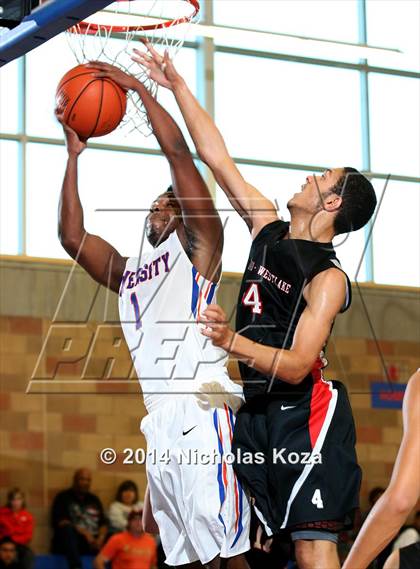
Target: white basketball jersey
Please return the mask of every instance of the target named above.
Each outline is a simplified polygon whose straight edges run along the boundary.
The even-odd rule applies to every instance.
[[[211,341],[201,334],[197,320],[208,305],[215,301],[217,285],[204,278],[191,263],[175,231],[173,231],[167,240],[154,249],[138,258],[128,258],[121,283],[119,294],[119,310],[122,327],[142,389],[146,407],[149,412],[167,395],[175,393],[196,392],[201,384],[211,380],[219,380],[231,392],[242,395],[242,388],[229,380],[226,369],[227,355],[225,351],[213,345]]]

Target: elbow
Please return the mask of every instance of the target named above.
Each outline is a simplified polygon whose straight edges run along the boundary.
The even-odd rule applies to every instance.
[[[313,364],[305,363],[301,358],[297,358],[297,361],[292,364],[288,369],[278,369],[276,375],[277,379],[281,380],[293,385],[299,385],[307,376],[313,368]]]
[[[388,489],[386,493],[384,494],[384,498],[388,504],[389,512],[391,516],[395,519],[401,520],[401,523],[406,520],[410,513],[416,505],[417,501],[416,497],[411,497],[409,493],[398,489],[392,490]]]
[[[167,158],[170,162],[182,161],[186,158],[190,158],[191,154],[187,144],[183,137],[178,139],[177,139],[173,145],[165,149],[163,149],[165,154]]]
[[[72,258],[76,257],[79,251],[81,244],[82,240],[80,235],[72,234],[68,234],[64,232],[59,228],[58,234],[59,240],[61,244],[64,249]]]

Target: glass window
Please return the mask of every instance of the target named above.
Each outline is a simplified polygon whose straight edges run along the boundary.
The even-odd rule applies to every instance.
[[[373,171],[387,173],[420,176],[420,136],[419,132],[420,116],[420,82],[415,79],[372,73],[369,77],[370,118],[371,130],[371,162]]]
[[[80,158],[79,189],[84,210],[85,226],[89,232],[100,235],[114,246],[125,256],[136,256],[139,252],[143,236],[144,220],[153,199],[170,185],[169,168],[164,157],[91,149],[85,151]],[[59,257],[67,257],[57,237],[57,211],[59,195],[66,165],[66,153],[64,147],[42,144],[28,144],[27,182],[27,254],[36,256]],[[45,174],[45,162],[48,162],[50,169],[47,178]]]
[[[0,108],[0,132],[7,133],[17,133],[19,128],[18,107],[19,103],[18,84],[19,66],[21,62],[15,60],[0,68],[0,99],[1,103]]]
[[[420,41],[419,37],[420,3],[414,0],[366,0],[367,26],[367,37],[369,45],[400,49],[404,54],[393,56],[388,53],[380,55],[369,56],[369,64],[384,67],[399,69],[407,69],[417,71],[420,66]]]
[[[284,0],[280,1],[264,0],[240,2],[240,8],[237,0],[215,0],[213,4],[214,18],[215,23],[235,27],[240,27],[273,32],[351,42],[358,42],[358,21],[357,2],[353,0],[348,0],[344,2],[332,2],[328,0],[319,0],[315,2],[311,0]],[[253,47],[258,49],[258,45]]]
[[[324,166],[346,165],[361,168],[361,156],[360,84],[358,72],[312,65],[293,63],[262,58],[217,53],[215,59],[216,87],[215,91],[216,111],[216,122],[224,135],[230,152],[233,156],[294,163],[303,163]],[[252,73],[253,68],[258,75],[258,81]]]
[[[18,254],[18,249],[19,243],[18,239],[19,193],[19,160],[18,155],[19,147],[17,142],[4,140],[0,140],[0,252],[3,254]]]
[[[62,138],[62,131],[54,116],[55,96],[57,85],[65,72],[78,64],[67,42],[65,35],[61,34],[31,52],[27,56],[27,91],[29,95],[27,99],[27,126],[28,134],[43,137]],[[151,148],[159,148],[154,136],[146,136],[128,126],[128,128],[121,128],[106,136],[92,139],[92,141],[104,144],[113,144]],[[178,52],[175,62],[177,67],[187,81],[192,90],[196,93],[196,54],[194,49],[183,48]],[[189,143],[191,141],[181,119],[181,115],[173,96],[167,89],[159,89],[159,100],[175,118],[183,129]],[[49,62],[48,74],[44,74],[45,61]],[[110,40],[115,43],[122,40]],[[43,77],[40,83],[39,77]]]
[[[395,181],[390,181],[385,188],[385,180],[373,180],[379,203],[380,196],[385,189],[385,193],[373,230],[374,282],[389,284],[413,286],[420,286],[420,239],[419,222],[420,200],[420,189],[418,184]]]

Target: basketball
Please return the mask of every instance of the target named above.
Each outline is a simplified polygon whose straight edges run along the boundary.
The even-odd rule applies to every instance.
[[[57,106],[64,108],[64,122],[70,126],[82,139],[103,136],[113,131],[120,123],[126,111],[126,93],[113,81],[107,78],[98,78],[94,76],[95,71],[82,64],[71,69],[63,76],[58,85],[56,93]]]

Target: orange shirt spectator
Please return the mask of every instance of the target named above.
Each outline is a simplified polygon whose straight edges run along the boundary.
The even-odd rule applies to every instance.
[[[141,516],[142,512],[133,510],[128,517],[128,527],[126,531],[116,534],[110,538],[95,560],[94,565],[95,569],[104,569],[107,562],[111,562],[112,569],[155,569],[157,566],[157,546],[153,537],[149,534],[143,532]]]

